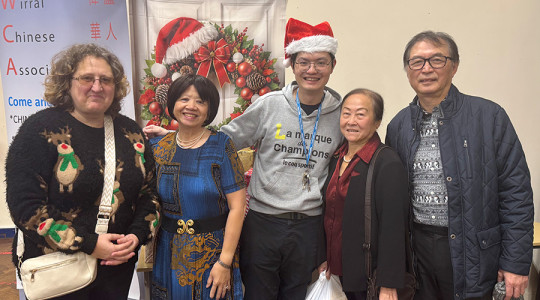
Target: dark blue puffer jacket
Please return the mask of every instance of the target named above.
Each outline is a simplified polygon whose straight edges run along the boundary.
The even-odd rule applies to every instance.
[[[444,116],[438,120],[439,137],[443,170],[449,198],[448,209],[450,251],[453,268],[455,299],[479,297],[490,291],[496,282],[498,269],[521,275],[528,275],[532,258],[533,222],[533,198],[529,171],[520,142],[508,116],[502,107],[491,101],[463,94],[453,84],[447,97],[440,105]],[[413,159],[419,144],[419,133],[422,111],[415,98],[411,104],[396,115],[387,128],[386,144],[397,150],[411,177]]]

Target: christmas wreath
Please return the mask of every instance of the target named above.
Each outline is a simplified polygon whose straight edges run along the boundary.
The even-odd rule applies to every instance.
[[[145,76],[142,81],[143,85],[138,103],[142,105],[141,118],[148,121],[147,125],[152,124],[174,130],[178,127],[178,123],[170,117],[170,112],[167,111],[167,92],[173,80],[185,74],[197,74],[207,77],[211,73],[215,73],[221,87],[228,83],[235,85],[234,93],[238,96],[234,110],[222,123],[217,126],[218,128],[242,114],[251,103],[253,95],[257,94],[261,96],[271,91],[279,89],[279,78],[274,68],[277,58],[270,58],[271,52],[262,50],[264,45],[254,45],[254,40],[247,37],[247,27],[241,32],[230,25],[226,27],[211,23],[203,24],[194,19],[182,17],[171,21],[160,30],[154,51],[150,60],[146,60]]]

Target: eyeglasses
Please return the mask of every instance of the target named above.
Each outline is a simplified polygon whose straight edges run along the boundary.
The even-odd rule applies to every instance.
[[[95,78],[94,75],[82,75],[78,77],[74,77],[71,79],[77,80],[81,86],[86,87],[94,86],[93,85],[96,80],[98,80],[102,86],[112,87],[111,86],[115,85],[114,78],[105,76],[102,76],[98,78]]]
[[[297,61],[294,63],[298,66],[299,70],[299,71],[303,72],[308,71],[311,66],[312,65],[313,65],[316,71],[326,70],[329,66],[330,66],[331,62],[321,61],[312,62],[306,61]]]
[[[434,69],[439,69],[445,67],[446,64],[448,59],[452,60],[452,58],[447,56],[432,56],[434,57],[426,58],[414,58],[407,61],[408,65],[411,70],[422,70],[425,65],[426,61],[428,62],[430,66]]]

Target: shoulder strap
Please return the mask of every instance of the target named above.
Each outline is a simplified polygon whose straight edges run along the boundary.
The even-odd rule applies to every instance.
[[[95,229],[95,233],[102,234],[107,233],[108,229],[108,225],[112,208],[113,186],[114,182],[116,163],[115,148],[114,125],[111,116],[105,115],[104,123],[105,135],[105,163],[104,178],[103,191],[97,217],[97,221]]]
[[[372,201],[372,187],[374,167],[377,158],[379,154],[384,148],[389,148],[385,145],[381,145],[383,146],[378,147],[371,159],[368,167],[368,171],[366,181],[365,206],[365,239],[363,247],[365,252],[366,262],[366,273],[368,280],[372,279],[371,256],[371,227],[372,223],[371,219],[372,209],[371,211]]]

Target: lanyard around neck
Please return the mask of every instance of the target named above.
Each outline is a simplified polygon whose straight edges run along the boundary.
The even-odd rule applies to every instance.
[[[319,105],[316,120],[314,126],[313,132],[311,138],[309,149],[309,151],[306,150],[306,144],[303,126],[302,115],[302,111],[299,98],[299,91],[297,91],[296,96],[297,109],[298,113],[299,121],[299,127],[300,127],[302,143],[304,152],[306,155],[306,168],[309,164],[309,162],[311,154],[313,149],[313,145],[317,129],[320,116],[322,104],[322,99],[320,104]]]

